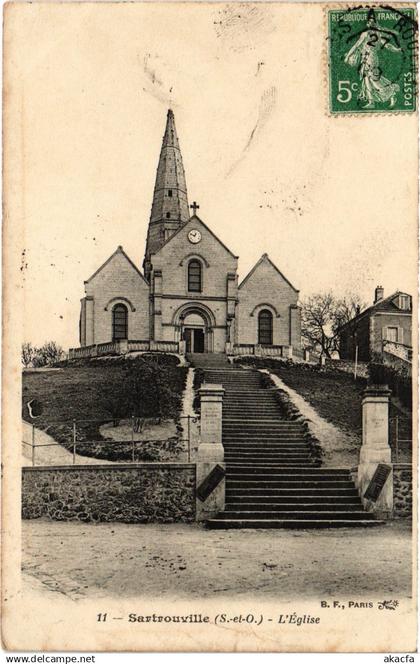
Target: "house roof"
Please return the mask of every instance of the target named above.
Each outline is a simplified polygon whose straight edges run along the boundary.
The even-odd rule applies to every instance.
[[[84,283],[86,284],[90,282],[99,272],[103,270],[118,253],[122,254],[124,257],[139,275],[143,280],[147,283],[146,279],[141,272],[133,262],[128,256],[123,249],[123,248],[120,244],[116,250]]]
[[[355,316],[349,321],[343,324],[340,328],[341,329],[345,328],[349,324],[361,319],[367,315],[374,315],[377,313],[387,312],[400,313],[407,313],[407,311],[402,310],[396,305],[394,301],[397,296],[401,295],[405,295],[411,298],[410,294],[398,290],[394,292],[394,293],[387,297],[382,299],[366,308],[366,309],[359,314]]]
[[[215,234],[196,214],[193,214],[188,221],[180,226],[180,228],[167,239],[157,251],[151,255],[156,255],[170,242],[189,224],[194,221],[198,221],[209,233],[233,258],[238,259],[239,257],[233,254],[230,250]]]
[[[261,264],[265,262],[269,263],[288,285],[297,293],[299,292],[284,275],[273,262],[269,257],[267,253],[264,253],[261,257],[245,277],[240,284],[238,288],[240,289],[247,281]]]

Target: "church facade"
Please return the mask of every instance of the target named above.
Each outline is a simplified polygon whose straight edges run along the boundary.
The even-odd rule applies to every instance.
[[[243,280],[238,284],[238,259],[197,215],[198,204],[189,205],[185,176],[173,112],[169,109],[158,165],[142,271],[132,261],[120,246],[110,257],[85,283],[85,295],[81,301],[80,325],[80,348],[70,350],[70,357],[87,356],[111,352],[125,352],[139,350],[156,350],[180,353],[264,354],[291,357],[294,349],[301,348],[299,293],[265,253]]]

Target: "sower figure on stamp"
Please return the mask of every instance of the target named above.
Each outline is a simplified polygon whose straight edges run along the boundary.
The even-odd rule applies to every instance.
[[[391,109],[396,103],[396,95],[400,88],[398,84],[392,82],[383,75],[379,63],[379,51],[385,48],[394,52],[401,52],[402,48],[391,43],[391,39],[395,39],[396,35],[388,30],[382,30],[378,27],[373,11],[368,14],[367,27],[360,35],[357,41],[348,52],[344,59],[345,63],[358,68],[361,81],[361,90],[359,94],[359,100],[368,102],[363,108],[374,108],[376,102],[383,103],[389,101]]]

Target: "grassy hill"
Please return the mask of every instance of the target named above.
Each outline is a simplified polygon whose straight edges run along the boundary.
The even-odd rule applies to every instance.
[[[101,425],[106,422],[123,420],[134,416],[141,421],[145,418],[170,419],[178,420],[182,404],[182,394],[185,384],[187,368],[177,366],[177,357],[161,354],[147,354],[132,359],[116,358],[82,360],[61,363],[56,369],[45,371],[25,371],[23,375],[22,398],[22,416],[24,420],[35,423],[37,427],[43,429],[68,449],[72,448],[73,434],[73,420],[77,420],[77,454],[112,460],[131,460],[131,444],[117,445],[112,443],[106,444],[99,442],[105,440],[100,431]],[[175,453],[179,442],[176,436],[172,441],[165,441],[159,446],[156,441],[149,446],[141,444],[141,452],[136,452],[138,460],[158,460],[162,458],[162,447],[165,456]],[[34,420],[30,418],[27,403],[34,398],[42,404],[42,415]]]

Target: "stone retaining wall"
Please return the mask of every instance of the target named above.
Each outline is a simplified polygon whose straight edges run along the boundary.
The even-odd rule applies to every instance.
[[[150,463],[146,464],[80,466],[26,467],[22,469],[22,516],[26,519],[45,517],[55,520],[77,520],[87,522],[108,522],[117,521],[126,523],[169,522],[181,521],[190,522],[195,520],[195,499],[196,477],[195,464],[171,463]]]
[[[407,517],[412,516],[412,488],[413,476],[411,464],[393,464],[393,517]]]

